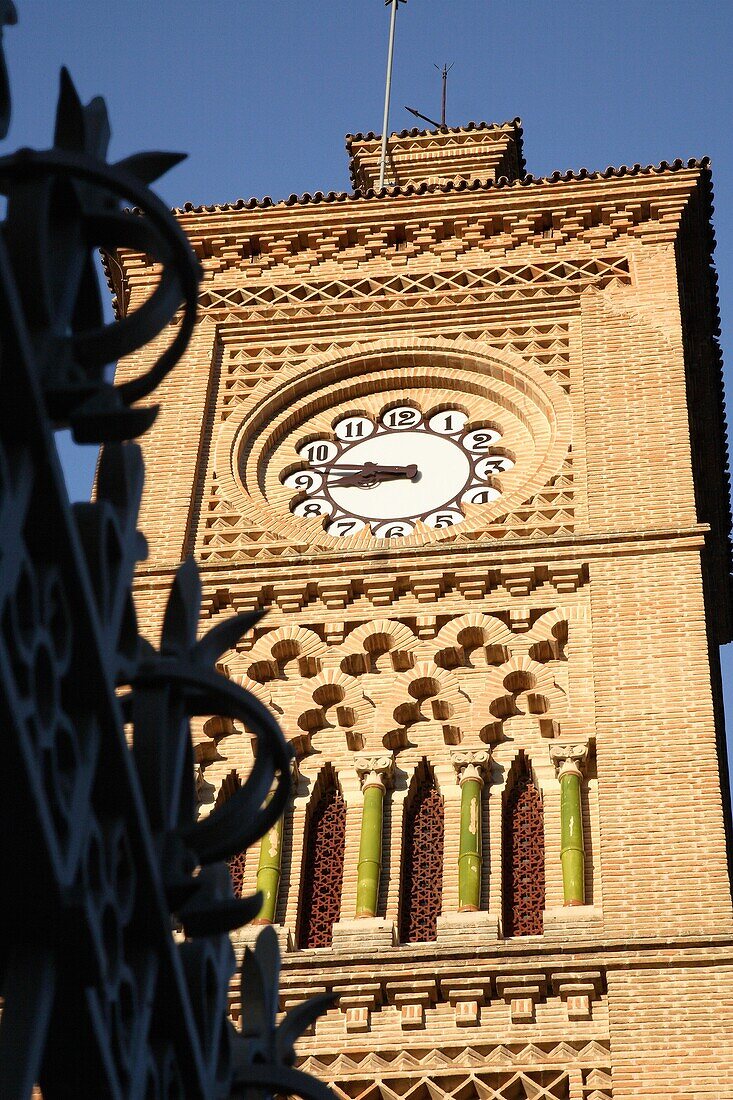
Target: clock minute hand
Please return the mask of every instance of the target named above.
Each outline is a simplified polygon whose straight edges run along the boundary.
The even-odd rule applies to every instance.
[[[349,486],[369,488],[383,481],[401,478],[413,479],[417,473],[417,467],[414,463],[407,466],[383,466],[368,462],[361,468],[329,484],[344,487]],[[330,472],[335,472],[339,467],[334,467]]]

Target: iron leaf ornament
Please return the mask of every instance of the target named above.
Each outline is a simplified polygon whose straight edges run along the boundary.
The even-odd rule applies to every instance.
[[[83,106],[68,72],[62,69],[53,148],[41,151],[26,149],[0,160],[0,192],[8,197],[5,238],[47,400],[48,411],[56,426],[70,426],[77,442],[96,443],[134,438],[152,425],[158,407],[133,407],[133,403],[149,395],[182,356],[195,325],[199,268],[185,236],[166,206],[149,189],[148,184],[185,158],[179,153],[148,153],[110,165],[105,161],[110,132],[106,107],[100,96]],[[104,325],[100,292],[94,267],[95,249],[113,252],[123,247],[140,251],[161,265],[163,271],[155,291],[141,307],[111,325]],[[116,386],[104,379],[104,367],[140,347],[162,332],[182,303],[182,318],[173,340],[145,375]],[[121,209],[122,200],[136,209]]]
[[[229,1021],[229,990],[236,963],[228,933],[256,917],[262,897],[234,898],[226,860],[261,838],[282,814],[289,796],[291,749],[270,712],[255,697],[216,670],[218,661],[256,624],[260,614],[234,616],[198,636],[202,585],[194,562],[182,562],[171,585],[158,649],[139,634],[132,591],[133,572],[148,550],[137,525],[145,473],[141,450],[133,440],[153,423],[158,407],[144,402],[184,353],[195,323],[200,267],[178,222],[148,186],[182,159],[180,153],[142,153],[108,164],[109,122],[102,98],[83,105],[67,71],[62,71],[53,146],[0,157],[0,191],[8,200],[0,240],[0,357],[5,399],[0,405],[0,709],[5,766],[13,777],[0,804],[0,871],[7,901],[0,909],[0,1096],[5,1100],[29,1100],[38,1083],[46,1100],[110,1097],[116,1100],[209,1100],[286,1092],[310,1100],[327,1100],[327,1088],[295,1068],[294,1042],[331,1001],[321,996],[277,1019],[280,960],[275,933],[266,928],[242,963],[242,1034]],[[204,714],[230,718],[257,739],[252,772],[230,800],[200,819],[196,799],[190,719]],[[93,258],[99,249],[140,251],[161,267],[159,283],[145,304],[106,326]],[[68,425],[77,441],[102,443],[94,502],[69,505],[53,433]],[[162,333],[175,321],[168,344],[145,374],[119,385],[109,380],[106,368]],[[0,48],[0,138],[8,132],[11,93]],[[0,30],[16,21],[13,3],[0,0]]]
[[[330,1100],[332,1094],[324,1084],[311,1076],[293,1068],[296,1059],[294,1045],[303,1032],[333,1005],[335,998],[330,994],[320,994],[289,1010],[278,1024],[277,1019],[279,995],[280,953],[277,937],[273,928],[269,925],[259,934],[254,950],[246,947],[241,968],[240,993],[242,1008],[241,1035],[235,1049],[234,1097],[251,1096],[270,1097],[274,1094],[295,1095],[311,1100]]]

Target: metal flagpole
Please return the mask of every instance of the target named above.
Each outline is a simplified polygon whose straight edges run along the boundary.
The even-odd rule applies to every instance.
[[[397,9],[400,2],[406,2],[406,0],[385,0],[385,6],[392,5],[390,24],[384,108],[379,184],[380,189],[384,187],[386,167],[390,101],[394,45]]]

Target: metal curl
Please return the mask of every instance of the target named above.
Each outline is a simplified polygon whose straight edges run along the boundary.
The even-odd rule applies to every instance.
[[[232,1098],[244,1097],[257,1089],[267,1096],[298,1096],[305,1100],[334,1100],[334,1095],[327,1085],[311,1075],[288,1066],[276,1065],[268,1062],[248,1064],[239,1072],[239,1066],[235,1060],[235,1074],[231,1094]]]
[[[234,898],[226,859],[266,833],[285,808],[290,782],[291,750],[273,717],[256,698],[215,670],[216,661],[259,619],[259,614],[232,616],[198,639],[202,584],[192,561],[180,566],[171,588],[158,652],[139,635],[132,596],[132,573],[146,546],[136,526],[144,472],[139,447],[119,444],[152,424],[157,408],[130,406],[148,395],[181,356],[194,326],[200,270],[178,222],[146,186],[180,159],[178,154],[142,153],[110,166],[104,161],[110,132],[103,99],[84,105],[65,70],[61,81],[53,149],[0,158],[0,191],[8,194],[8,213],[0,238],[0,338],[5,401],[0,434],[0,616],[0,672],[4,749],[15,782],[0,808],[1,857],[14,894],[6,910],[0,962],[0,1094],[4,1100],[27,1100],[36,1081],[46,1097],[164,1094],[218,1100],[225,1095],[291,1093],[312,1100],[328,1100],[327,1088],[293,1068],[295,1039],[327,1006],[324,997],[294,1009],[277,1025],[279,955],[272,928],[258,939],[243,1012],[246,1034],[237,1037],[226,1008],[235,959],[227,933],[255,917],[262,897]],[[206,819],[198,822],[190,716],[214,713],[243,723],[257,738],[258,752],[245,786]],[[97,246],[140,250],[163,266],[152,298],[123,320],[105,327],[91,249]],[[95,502],[70,506],[59,468],[53,430],[68,422],[78,441],[104,441]],[[146,374],[116,387],[104,381],[103,366],[159,335],[184,299],[182,320],[174,339]],[[0,40],[0,136],[7,130],[10,102]],[[0,0],[0,31],[16,17],[11,0]],[[118,209],[121,197],[141,208],[135,213]],[[133,726],[131,753],[123,722]]]
[[[182,318],[174,339],[144,375],[116,386],[99,380],[71,385],[68,376],[56,378],[51,370],[47,384],[53,417],[70,422],[77,438],[97,442],[104,438],[131,438],[110,433],[109,416],[119,415],[122,408],[150,394],[179,360],[189,342],[196,320],[199,268],[187,238],[166,206],[127,170],[117,165],[107,165],[86,154],[53,149],[41,152],[22,150],[13,156],[0,158],[0,193],[7,193],[14,182],[27,186],[29,179],[47,188],[54,176],[97,184],[105,190],[138,206],[149,223],[133,212],[97,213],[86,220],[93,233],[85,233],[86,247],[137,248],[165,266],[154,292],[137,311],[118,321],[66,338],[80,365],[86,369],[99,368],[145,344],[165,328],[183,298]],[[12,241],[14,227],[28,250],[28,221],[24,209],[17,211],[17,191],[10,191],[8,229]],[[49,248],[41,225],[39,247]],[[29,197],[37,216],[38,194]],[[34,279],[38,278],[38,265],[33,265]],[[84,431],[84,418],[91,421]]]
[[[240,721],[257,737],[258,747],[253,767],[244,785],[206,818],[193,825],[181,835],[203,864],[229,858],[248,847],[274,824],[285,810],[290,789],[290,762],[293,756],[292,746],[286,741],[276,721],[256,697],[216,672],[205,672],[177,660],[155,656],[144,659],[131,679],[134,694],[136,689],[152,687],[178,687],[184,700],[184,706],[189,716],[212,714]],[[271,800],[263,804],[275,780]]]
[[[0,139],[6,138],[9,126],[11,111],[11,100],[8,74],[4,54],[0,47]],[[4,26],[13,25],[17,22],[17,14],[15,6],[12,0],[0,0],[0,40]]]
[[[212,714],[242,722],[257,739],[255,762],[245,784],[203,820],[180,825],[180,837],[203,865],[232,857],[264,834],[284,812],[290,789],[290,762],[294,753],[273,716],[255,696],[211,667],[226,649],[231,648],[260,616],[256,614],[235,616],[211,629],[202,639],[196,640],[201,598],[201,583],[196,565],[190,558],[179,567],[171,589],[162,627],[160,654],[150,648],[142,649],[139,664],[130,680],[132,695],[126,702],[128,713],[134,713],[136,694],[158,690],[174,691],[185,717]],[[139,762],[144,778],[162,764],[157,746],[163,734],[157,726],[139,745]],[[189,736],[187,731],[179,733],[177,729],[167,734],[175,754],[174,738]],[[156,752],[147,743],[153,735],[156,739]],[[145,783],[150,791],[156,784]]]

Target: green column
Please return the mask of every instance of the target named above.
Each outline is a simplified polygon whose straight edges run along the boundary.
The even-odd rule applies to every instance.
[[[463,767],[459,779],[461,790],[460,836],[458,865],[459,871],[459,896],[458,912],[478,911],[480,903],[482,856],[481,817],[481,795],[483,784],[481,772],[474,762]]]
[[[361,835],[359,839],[359,864],[357,871],[357,916],[375,916],[380,893],[380,876],[382,872],[382,816],[384,809],[385,774],[389,774],[393,759],[384,760],[357,761],[357,770],[361,776],[364,795],[364,803],[361,821]]]
[[[560,782],[561,854],[564,900],[566,906],[585,905],[585,861],[581,794],[582,773],[579,766],[587,755],[587,746],[574,746],[565,748],[558,747],[552,754],[555,762],[559,766],[558,777]]]
[[[283,818],[282,815],[261,840],[257,876],[257,889],[263,893],[263,902],[260,910],[253,924],[270,924],[274,923],[281,873],[283,830]]]

